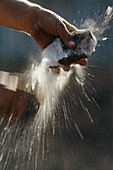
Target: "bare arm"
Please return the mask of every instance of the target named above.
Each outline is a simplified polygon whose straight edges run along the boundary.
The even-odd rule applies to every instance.
[[[26,0],[3,0],[1,1],[0,2],[0,25],[1,25],[17,30],[25,32],[31,35],[36,41],[41,48],[42,49],[43,49],[54,40],[55,36],[58,36],[63,40],[64,44],[70,48],[76,47],[72,37],[70,33],[71,31],[75,30],[75,27],[70,24],[58,15],[53,12],[49,10],[45,9],[38,5],[30,2]]]

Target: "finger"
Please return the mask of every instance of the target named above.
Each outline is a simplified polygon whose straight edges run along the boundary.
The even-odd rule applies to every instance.
[[[66,26],[68,31],[71,32],[76,30],[76,27],[72,25],[65,20],[63,20],[63,22]]]
[[[45,48],[54,41],[54,36],[51,35],[43,31],[42,29],[38,28],[37,29],[37,30],[32,31],[31,36],[32,34],[32,36],[36,41],[38,45],[39,45],[42,50]]]
[[[70,66],[63,66],[63,70],[68,72],[70,70]]]
[[[87,64],[87,59],[84,59],[79,61],[79,65],[84,66]]]
[[[64,43],[68,48],[74,48],[76,45],[73,38],[71,34],[68,30],[66,26],[62,21],[60,24],[57,24],[57,32],[60,37]]]
[[[55,72],[57,74],[61,73],[60,72],[60,68],[59,67],[55,68],[53,68],[55,67],[51,68],[53,72]]]

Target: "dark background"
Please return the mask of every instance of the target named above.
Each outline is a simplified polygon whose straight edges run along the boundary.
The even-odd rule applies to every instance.
[[[105,41],[99,41],[100,46],[96,48],[96,52],[92,58],[90,58],[88,64],[85,69],[89,74],[94,76],[86,76],[86,84],[84,88],[92,102],[88,102],[83,94],[83,92],[79,86],[74,84],[73,80],[70,77],[70,84],[65,90],[66,93],[62,94],[61,100],[65,99],[67,105],[69,102],[69,113],[72,117],[70,119],[71,125],[68,131],[65,125],[65,121],[61,121],[57,115],[59,112],[59,108],[57,105],[56,120],[56,126],[58,120],[60,125],[59,126],[62,132],[62,138],[59,131],[56,127],[56,135],[54,139],[55,147],[54,152],[49,155],[47,153],[45,164],[38,169],[51,169],[88,170],[113,170],[113,28],[113,24],[112,20],[108,23],[111,29],[107,30],[103,33],[103,37],[112,38]],[[29,63],[29,57],[38,58],[41,51],[36,43],[32,38],[25,34],[4,27],[0,27],[0,70],[4,71],[15,72],[23,72],[28,67]],[[63,0],[59,0],[55,1],[49,0],[39,0],[35,2],[44,7],[50,9],[54,11],[79,28],[82,19],[84,21],[89,18],[93,18],[97,23],[99,16],[104,13],[108,6],[113,6],[113,0],[69,0],[71,1]],[[87,116],[86,112],[83,109],[79,101],[80,97],[89,110],[93,120],[95,122],[92,124]],[[84,140],[81,139],[74,126],[74,121],[78,124],[82,134],[84,136]],[[77,106],[70,96],[70,89],[76,96]],[[90,86],[95,88],[95,92],[90,90]],[[98,108],[94,101],[93,103],[92,96],[99,106]],[[98,14],[96,18],[95,13]],[[63,115],[63,110],[62,108],[62,113]]]

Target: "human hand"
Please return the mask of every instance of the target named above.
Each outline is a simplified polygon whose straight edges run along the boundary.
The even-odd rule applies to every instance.
[[[36,4],[32,3],[28,1],[22,0],[5,0],[0,3],[0,25],[6,26],[11,28],[17,30],[25,32],[33,37],[42,50],[46,47],[51,43],[52,43],[55,38],[56,37],[60,37],[61,39],[68,48],[74,48],[76,45],[71,34],[72,31],[76,30],[76,28],[61,17],[55,13],[40,6]],[[70,67],[64,66],[64,69],[65,71],[69,71]],[[83,64],[81,63],[80,63],[81,65]]]
[[[38,5],[24,0],[5,0],[1,2],[0,3],[0,25],[3,25],[11,28],[17,30],[25,32],[31,35],[36,41],[41,48],[42,49],[43,49],[49,44],[53,41],[56,36],[60,37],[64,43],[67,47],[71,48],[75,47],[75,44],[73,38],[70,33],[72,31],[76,29],[75,27],[70,24],[65,20],[55,13],[49,10],[45,9]]]
[[[46,9],[42,8],[38,17],[37,22],[37,26],[35,22],[34,25],[31,30],[31,34],[35,39],[42,49],[43,49],[49,45],[51,43],[52,43],[55,38],[56,37],[60,37],[61,39],[68,48],[72,48],[76,47],[76,45],[74,41],[73,37],[70,33],[76,30],[76,27],[75,27],[69,23],[64,19],[58,15],[51,11]],[[79,63],[82,67],[83,66],[87,64],[87,59],[83,59],[79,61],[78,60],[78,65]],[[70,66],[68,66],[64,65],[63,68],[64,71],[68,71],[70,70]],[[57,68],[52,68],[56,73],[60,73],[60,67],[55,67]]]

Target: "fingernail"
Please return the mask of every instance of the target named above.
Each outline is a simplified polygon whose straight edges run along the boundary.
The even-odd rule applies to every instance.
[[[69,41],[69,46],[75,46],[76,45],[74,41]]]

